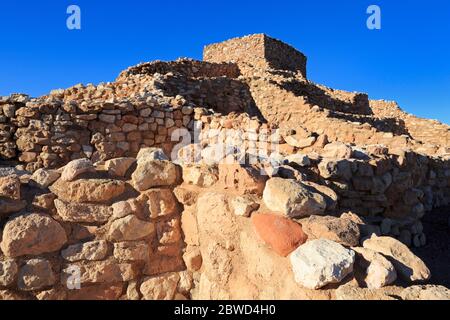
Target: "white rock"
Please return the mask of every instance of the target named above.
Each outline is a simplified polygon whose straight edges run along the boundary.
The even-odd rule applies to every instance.
[[[353,267],[355,260],[355,253],[332,241],[321,239],[311,241],[301,246],[291,254],[290,258],[294,273],[296,282],[309,289],[319,289],[329,284],[335,283],[339,283],[349,274],[353,271]]]
[[[64,167],[61,176],[61,180],[63,181],[67,181],[69,182],[75,180],[79,175],[90,172],[95,172],[95,168],[92,163],[91,160],[87,159],[79,159],[70,162]]]

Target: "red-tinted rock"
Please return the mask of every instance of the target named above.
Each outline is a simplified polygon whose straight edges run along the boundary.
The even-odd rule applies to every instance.
[[[300,246],[306,242],[307,238],[306,234],[303,231],[301,225],[291,220],[278,215],[268,214],[256,214],[252,216],[252,221],[255,229],[260,238],[278,254],[281,256],[286,257]]]

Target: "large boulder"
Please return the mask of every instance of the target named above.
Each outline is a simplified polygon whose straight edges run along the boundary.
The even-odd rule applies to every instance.
[[[355,269],[361,269],[364,277],[363,281],[369,289],[378,289],[389,285],[395,282],[397,278],[397,273],[392,263],[388,260],[382,255],[374,251],[364,248],[358,247],[353,249],[357,255],[356,260]]]
[[[152,161],[146,161],[138,162],[138,165],[132,176],[133,186],[139,191],[145,191],[152,188],[159,187],[172,186],[176,184],[180,176],[179,167],[169,161],[154,160]]]
[[[95,168],[92,163],[91,160],[87,159],[78,159],[70,162],[63,168],[62,173],[60,179],[63,181],[69,182],[74,180],[79,176],[86,173],[91,173],[95,172]]]
[[[90,223],[104,223],[108,221],[112,214],[112,207],[99,205],[89,204],[73,203],[67,202],[57,199],[55,199],[54,203],[57,210],[58,215],[65,221],[69,222]]]
[[[266,205],[270,210],[292,218],[309,216],[314,215],[321,215],[325,212],[326,206],[326,200],[321,194],[312,192],[310,188],[298,181],[278,178],[272,178],[267,183],[264,191],[263,198]]]
[[[431,275],[430,271],[423,261],[412,253],[408,247],[396,239],[389,237],[373,237],[363,242],[363,247],[372,250],[382,254],[392,262],[399,276],[405,280],[413,282],[418,281],[425,281],[430,279]]]
[[[301,246],[291,254],[290,258],[296,281],[303,286],[310,289],[319,289],[329,284],[339,283],[348,275],[353,271],[353,267],[355,260],[355,253],[351,250],[345,248],[339,244],[329,240],[320,239],[311,241]]]
[[[360,233],[358,225],[351,220],[338,218],[330,216],[312,216],[307,219],[302,220],[303,229],[310,239],[327,239],[341,244],[345,246],[350,247],[359,245],[360,237]]]
[[[100,179],[78,180],[71,182],[66,182],[60,179],[49,188],[53,193],[57,195],[59,199],[68,202],[82,203],[86,202],[93,203],[109,203],[115,198],[124,193],[126,188],[126,183],[122,181],[116,180]]]
[[[303,231],[301,225],[291,220],[278,215],[268,214],[254,214],[252,217],[252,222],[256,232],[259,237],[280,256],[286,257],[301,245],[305,243],[307,239],[307,237]]]
[[[18,257],[26,255],[38,255],[58,251],[67,241],[67,237],[65,232],[61,225],[49,216],[42,214],[27,214],[15,218],[9,221],[6,225],[3,232],[3,239],[0,246],[5,255],[9,257]]]

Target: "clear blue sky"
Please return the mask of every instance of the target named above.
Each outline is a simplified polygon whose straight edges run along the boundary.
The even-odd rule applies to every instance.
[[[424,117],[436,119],[450,124],[450,0],[407,1],[380,0],[314,1],[294,0],[290,1],[234,0],[221,1],[205,0],[176,1],[143,0],[111,1],[101,0],[22,1],[2,1],[0,5],[0,96],[21,91],[36,96],[47,93],[54,88],[64,88],[79,83],[95,83],[114,80],[121,70],[140,62],[158,59],[171,60],[181,57],[201,58],[203,45],[253,33],[266,33],[293,45],[309,57],[308,72],[310,80],[336,88],[370,93],[370,98],[396,100],[407,111]],[[66,27],[66,8],[72,4],[79,5],[82,11],[82,31],[69,31]],[[380,5],[382,12],[382,31],[371,31],[366,28],[366,9],[371,4]]]

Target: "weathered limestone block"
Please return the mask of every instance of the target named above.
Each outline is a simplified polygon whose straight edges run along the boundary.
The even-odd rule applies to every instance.
[[[186,253],[182,256],[188,271],[195,272],[201,269],[203,261],[202,258],[201,252],[198,247],[193,247],[192,249],[186,251]]]
[[[71,182],[65,182],[60,179],[49,188],[53,193],[57,195],[59,199],[66,202],[85,203],[85,202],[92,203],[107,203],[125,192],[126,184],[125,182],[116,180],[92,179],[86,180],[78,180]]]
[[[61,256],[67,261],[72,262],[76,262],[84,260],[91,261],[96,261],[105,259],[108,253],[108,243],[103,240],[98,240],[100,241],[95,241],[77,244],[69,246],[69,247],[61,252]]]
[[[177,287],[180,280],[180,276],[176,273],[172,273],[164,275],[145,279],[140,288],[144,300],[171,300],[174,298]]]
[[[135,279],[137,275],[137,270],[131,263],[118,263],[112,260],[107,260],[105,261],[100,261],[81,263],[66,265],[62,271],[61,278],[61,283],[64,284],[71,280],[71,277],[74,273],[74,269],[80,276],[81,287],[87,284],[93,284],[116,283],[130,281]]]
[[[364,281],[369,289],[378,289],[389,285],[395,282],[397,278],[397,273],[392,263],[388,260],[382,255],[374,251],[364,248],[357,247],[359,248],[351,248],[357,253],[356,262],[356,266],[362,269],[365,276]]]
[[[326,208],[326,200],[321,194],[311,192],[308,186],[294,180],[283,179],[279,178],[272,178],[267,183],[264,191],[263,198],[266,205],[269,209],[292,218],[314,215],[320,215],[324,213]]]
[[[74,160],[70,162],[63,168],[60,179],[63,181],[68,182],[75,180],[76,178],[82,174],[95,172],[95,169],[90,159],[78,159],[78,160]]]
[[[60,178],[61,174],[58,172],[54,170],[38,169],[38,170],[34,172],[30,179],[33,184],[39,187],[44,189],[47,188]]]
[[[105,162],[105,168],[109,173],[111,175],[117,177],[125,177],[128,171],[136,161],[136,159],[132,158],[117,158],[115,159],[109,160]]]
[[[26,201],[22,201],[7,199],[0,199],[0,218],[2,218],[12,213],[20,212],[22,210],[26,207]]]
[[[112,283],[107,283],[105,284],[96,285],[88,286],[81,286],[80,290],[70,290],[68,293],[68,300],[80,301],[99,301],[118,300],[121,296],[123,292],[123,283],[110,284]]]
[[[35,259],[26,261],[25,265],[21,267],[18,277],[18,289],[26,291],[32,291],[42,289],[54,285],[56,281],[56,277],[51,265],[49,261],[42,259]]]
[[[107,222],[112,215],[112,208],[108,206],[89,204],[73,203],[67,202],[57,199],[55,199],[54,203],[57,210],[58,215],[65,221],[69,222],[90,223],[103,223]]]
[[[352,176],[352,169],[349,160],[323,159],[319,164],[318,169],[319,167],[320,174],[323,178],[328,179],[339,179],[350,180]]]
[[[136,159],[137,159],[138,163],[141,163],[149,161],[169,161],[169,159],[165,154],[163,150],[158,148],[141,148],[139,152]]]
[[[3,239],[0,246],[5,255],[12,258],[27,255],[38,255],[45,253],[53,252],[59,250],[67,241],[67,237],[65,232],[61,225],[50,217],[43,214],[26,214],[15,218],[7,222],[3,231]]]
[[[153,223],[140,220],[134,215],[129,215],[129,216],[113,221],[109,229],[108,234],[108,238],[112,241],[116,242],[129,241],[135,241],[143,239],[152,236],[155,232],[155,227]]]
[[[152,161],[149,160],[147,161],[138,162],[138,165],[132,176],[133,184],[135,188],[139,191],[145,191],[151,188],[159,187],[172,186],[176,184],[180,176],[179,167],[171,162],[167,161],[156,160]]]
[[[413,282],[418,281],[425,281],[430,279],[431,275],[430,271],[421,259],[414,255],[409,249],[409,248],[396,239],[388,237],[373,237],[363,242],[363,247],[375,251],[384,255],[392,262],[399,276],[403,278],[404,280]]]
[[[136,242],[122,242],[114,244],[114,256],[117,260],[122,261],[128,262],[137,261],[148,261],[150,257],[151,249],[149,245],[146,241],[138,241]]]
[[[308,242],[300,247],[291,254],[290,258],[295,276],[295,280],[304,287],[312,289],[319,289],[331,283],[339,283],[349,274],[353,271],[353,267],[355,260],[355,253],[330,240],[321,239]]]
[[[157,233],[157,237],[160,244],[165,245],[170,245],[178,243],[182,239],[181,228],[181,222],[179,218],[174,218],[172,219],[158,222],[156,226]]]
[[[352,152],[353,152],[351,147],[341,142],[334,142],[326,145],[321,153],[322,158],[337,159],[350,159],[352,156]]]

